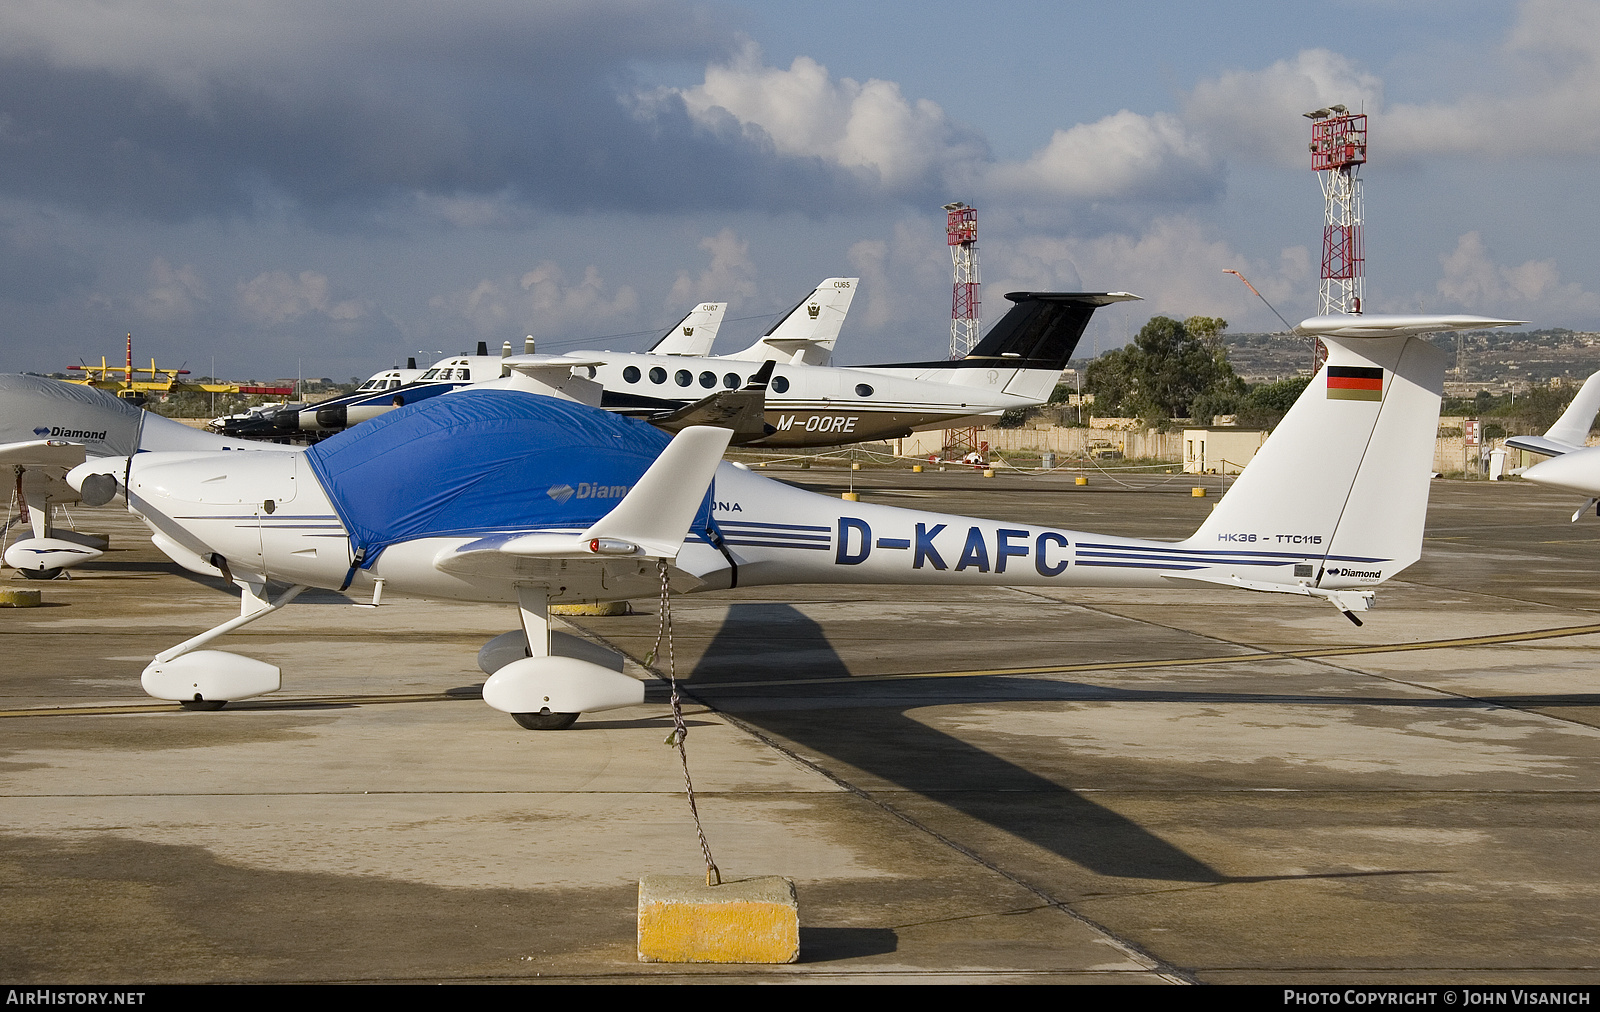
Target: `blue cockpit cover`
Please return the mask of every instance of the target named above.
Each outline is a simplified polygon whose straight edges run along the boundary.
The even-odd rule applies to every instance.
[[[646,423],[568,401],[511,390],[462,391],[397,409],[310,447],[304,454],[349,532],[352,551],[365,550],[363,569],[388,545],[430,536],[477,536],[506,532],[587,527],[614,508],[670,442],[670,436]],[[709,521],[710,491],[693,526],[703,528]]]

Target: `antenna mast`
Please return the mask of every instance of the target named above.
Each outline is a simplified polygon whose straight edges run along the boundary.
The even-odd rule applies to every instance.
[[[952,312],[950,358],[956,360],[966,357],[979,341],[981,322],[979,289],[980,285],[979,259],[976,243],[976,209],[960,202],[943,205],[948,214],[947,239],[953,262]]]
[[[1318,314],[1361,314],[1364,294],[1362,219],[1362,189],[1359,171],[1367,156],[1367,116],[1352,113],[1341,104],[1303,114],[1312,121],[1311,160],[1325,198],[1325,221]]]
[[[952,311],[950,357],[952,361],[964,359],[979,342],[981,325],[979,287],[980,283],[978,252],[976,244],[976,209],[962,202],[954,202],[943,206],[947,213],[947,241],[953,264]],[[964,460],[976,452],[982,459],[987,457],[988,443],[979,441],[977,427],[945,429],[941,458],[949,460]]]

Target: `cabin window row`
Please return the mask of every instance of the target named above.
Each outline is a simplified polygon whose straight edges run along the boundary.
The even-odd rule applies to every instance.
[[[709,370],[698,373],[698,378],[691,370],[679,369],[670,375],[678,387],[690,387],[696,382],[703,388],[710,389],[717,386],[718,376]],[[624,368],[622,375],[627,384],[638,384],[644,376],[640,368],[631,365]],[[781,376],[772,376],[769,382],[770,389],[777,394],[787,393],[790,385],[788,378]],[[669,378],[668,370],[658,366],[650,369],[648,375],[650,382],[657,385],[665,384]],[[744,382],[742,376],[729,372],[720,377],[722,386],[727,389],[738,389]],[[857,396],[870,397],[874,392],[873,387],[865,383],[854,386]]]

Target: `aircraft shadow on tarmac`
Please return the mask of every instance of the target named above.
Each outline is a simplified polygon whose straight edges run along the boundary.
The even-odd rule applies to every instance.
[[[1199,884],[1441,873],[1424,869],[1275,876],[1229,876],[1156,835],[1129,818],[1043,776],[908,716],[909,709],[956,703],[1086,700],[1237,702],[1242,701],[1483,707],[1481,702],[1457,699],[1376,698],[1121,690],[1064,681],[1010,677],[960,679],[960,685],[944,684],[931,696],[925,682],[784,686],[787,680],[850,677],[849,668],[830,645],[822,628],[791,605],[735,604],[692,673],[682,680],[686,689],[746,723],[903,790],[907,790],[1054,853],[1100,875]],[[803,662],[781,652],[786,645],[798,648]],[[771,682],[771,690],[749,684],[757,680]],[[805,697],[810,705],[794,705],[794,697]],[[739,683],[720,691],[717,682]]]

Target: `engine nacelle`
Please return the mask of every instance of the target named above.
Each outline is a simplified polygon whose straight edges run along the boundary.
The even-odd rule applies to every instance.
[[[277,691],[281,686],[280,668],[258,660],[222,651],[196,650],[165,662],[154,661],[142,672],[141,683],[147,693],[156,698],[180,701],[231,701]]]
[[[645,687],[643,682],[597,664],[570,657],[550,656],[517,660],[505,665],[488,678],[483,687],[483,698],[490,706],[508,713],[583,713],[640,704],[644,701]]]
[[[25,573],[50,573],[71,567],[100,557],[105,553],[92,547],[72,541],[53,537],[49,538],[30,538],[17,541],[6,549],[3,557],[6,564]]]

